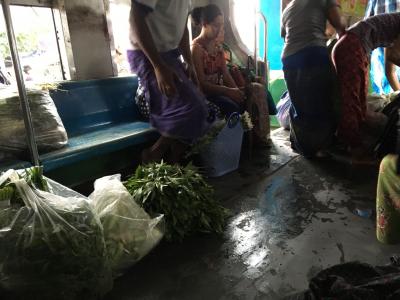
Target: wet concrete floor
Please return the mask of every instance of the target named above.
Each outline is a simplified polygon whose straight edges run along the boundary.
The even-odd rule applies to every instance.
[[[208,299],[279,299],[307,288],[309,279],[319,271],[334,264],[356,260],[374,264],[387,264],[391,255],[399,252],[399,247],[381,245],[375,238],[374,214],[362,217],[353,212],[357,209],[374,209],[377,167],[354,167],[328,160],[320,161],[308,160],[291,152],[285,131],[278,130],[273,133],[274,146],[268,153],[257,151],[251,159],[245,159],[239,171],[211,181],[216,190],[216,196],[234,212],[223,236],[205,235],[193,237],[176,244],[162,243],[150,254],[123,276],[116,280],[114,288],[106,299]]]

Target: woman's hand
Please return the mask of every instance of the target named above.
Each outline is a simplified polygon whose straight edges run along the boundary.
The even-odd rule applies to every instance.
[[[239,104],[242,104],[244,101],[244,93],[238,88],[228,88],[227,96]]]
[[[172,96],[176,95],[177,91],[175,82],[177,81],[181,81],[179,77],[175,71],[168,66],[164,64],[162,64],[155,67],[155,73],[159,89],[160,89],[161,93],[168,97],[172,97]]]

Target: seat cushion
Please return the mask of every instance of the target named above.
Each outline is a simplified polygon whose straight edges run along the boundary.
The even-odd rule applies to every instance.
[[[128,123],[124,123],[112,125],[106,128],[70,137],[69,140],[68,146],[62,149],[49,153],[40,156],[41,161],[44,166],[45,171],[49,171],[58,168],[96,156],[115,151],[134,145],[141,144],[156,139],[158,134],[154,129],[150,128],[149,123],[143,122],[130,122]]]

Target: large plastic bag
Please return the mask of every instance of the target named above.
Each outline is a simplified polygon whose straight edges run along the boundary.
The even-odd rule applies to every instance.
[[[284,129],[289,130],[290,128],[290,114],[291,100],[288,92],[286,91],[281,97],[281,98],[277,105],[277,118],[279,122],[279,123]]]
[[[397,97],[400,93],[399,91],[398,91],[387,94],[371,94],[367,96],[367,107],[369,111],[380,112],[390,103],[397,98]]]
[[[108,292],[112,286],[112,280],[111,273],[107,258],[104,238],[100,222],[92,210],[87,198],[49,179],[29,182],[18,172],[11,170],[0,176],[1,197],[0,202],[0,286],[4,289],[16,294],[24,299],[96,299]],[[35,184],[39,185],[50,192],[37,189]],[[6,189],[15,190],[9,194],[7,199]]]
[[[39,151],[45,152],[64,147],[68,143],[68,139],[66,131],[52,99],[47,91],[40,90],[28,89],[27,94],[29,100],[31,113],[36,140]],[[23,155],[27,153],[28,147],[26,137],[26,131],[22,114],[18,93],[9,87],[0,89],[0,152],[11,154],[17,158],[24,158]]]
[[[137,204],[121,182],[119,173],[116,175],[103,177],[95,181],[94,187],[94,191],[89,197],[94,210],[98,214],[104,229],[105,242],[111,265],[116,273],[115,275],[119,275],[118,272],[130,267],[147,254],[157,245],[164,235],[164,224],[162,215],[152,218]]]

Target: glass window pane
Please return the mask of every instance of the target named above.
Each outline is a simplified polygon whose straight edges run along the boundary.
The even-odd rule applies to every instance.
[[[130,0],[110,0],[110,15],[113,32],[114,43],[115,47],[115,53],[113,53],[113,57],[118,69],[118,76],[124,76],[130,74],[130,69],[126,54],[127,50],[131,48],[129,38],[129,22],[130,4]]]
[[[48,83],[63,80],[59,50],[58,52],[57,40],[51,8],[39,7],[15,6],[11,6],[10,9],[20,58],[24,76],[26,82],[43,83]],[[13,68],[6,32],[6,28],[2,11],[0,9],[0,64],[3,60],[7,71],[11,77],[11,81],[15,81]]]
[[[255,14],[257,6],[258,1],[254,0],[233,0],[232,2],[233,6],[232,9],[234,25],[237,31],[242,42],[248,49],[252,54],[254,51],[254,40],[255,32],[254,34],[255,22]]]

